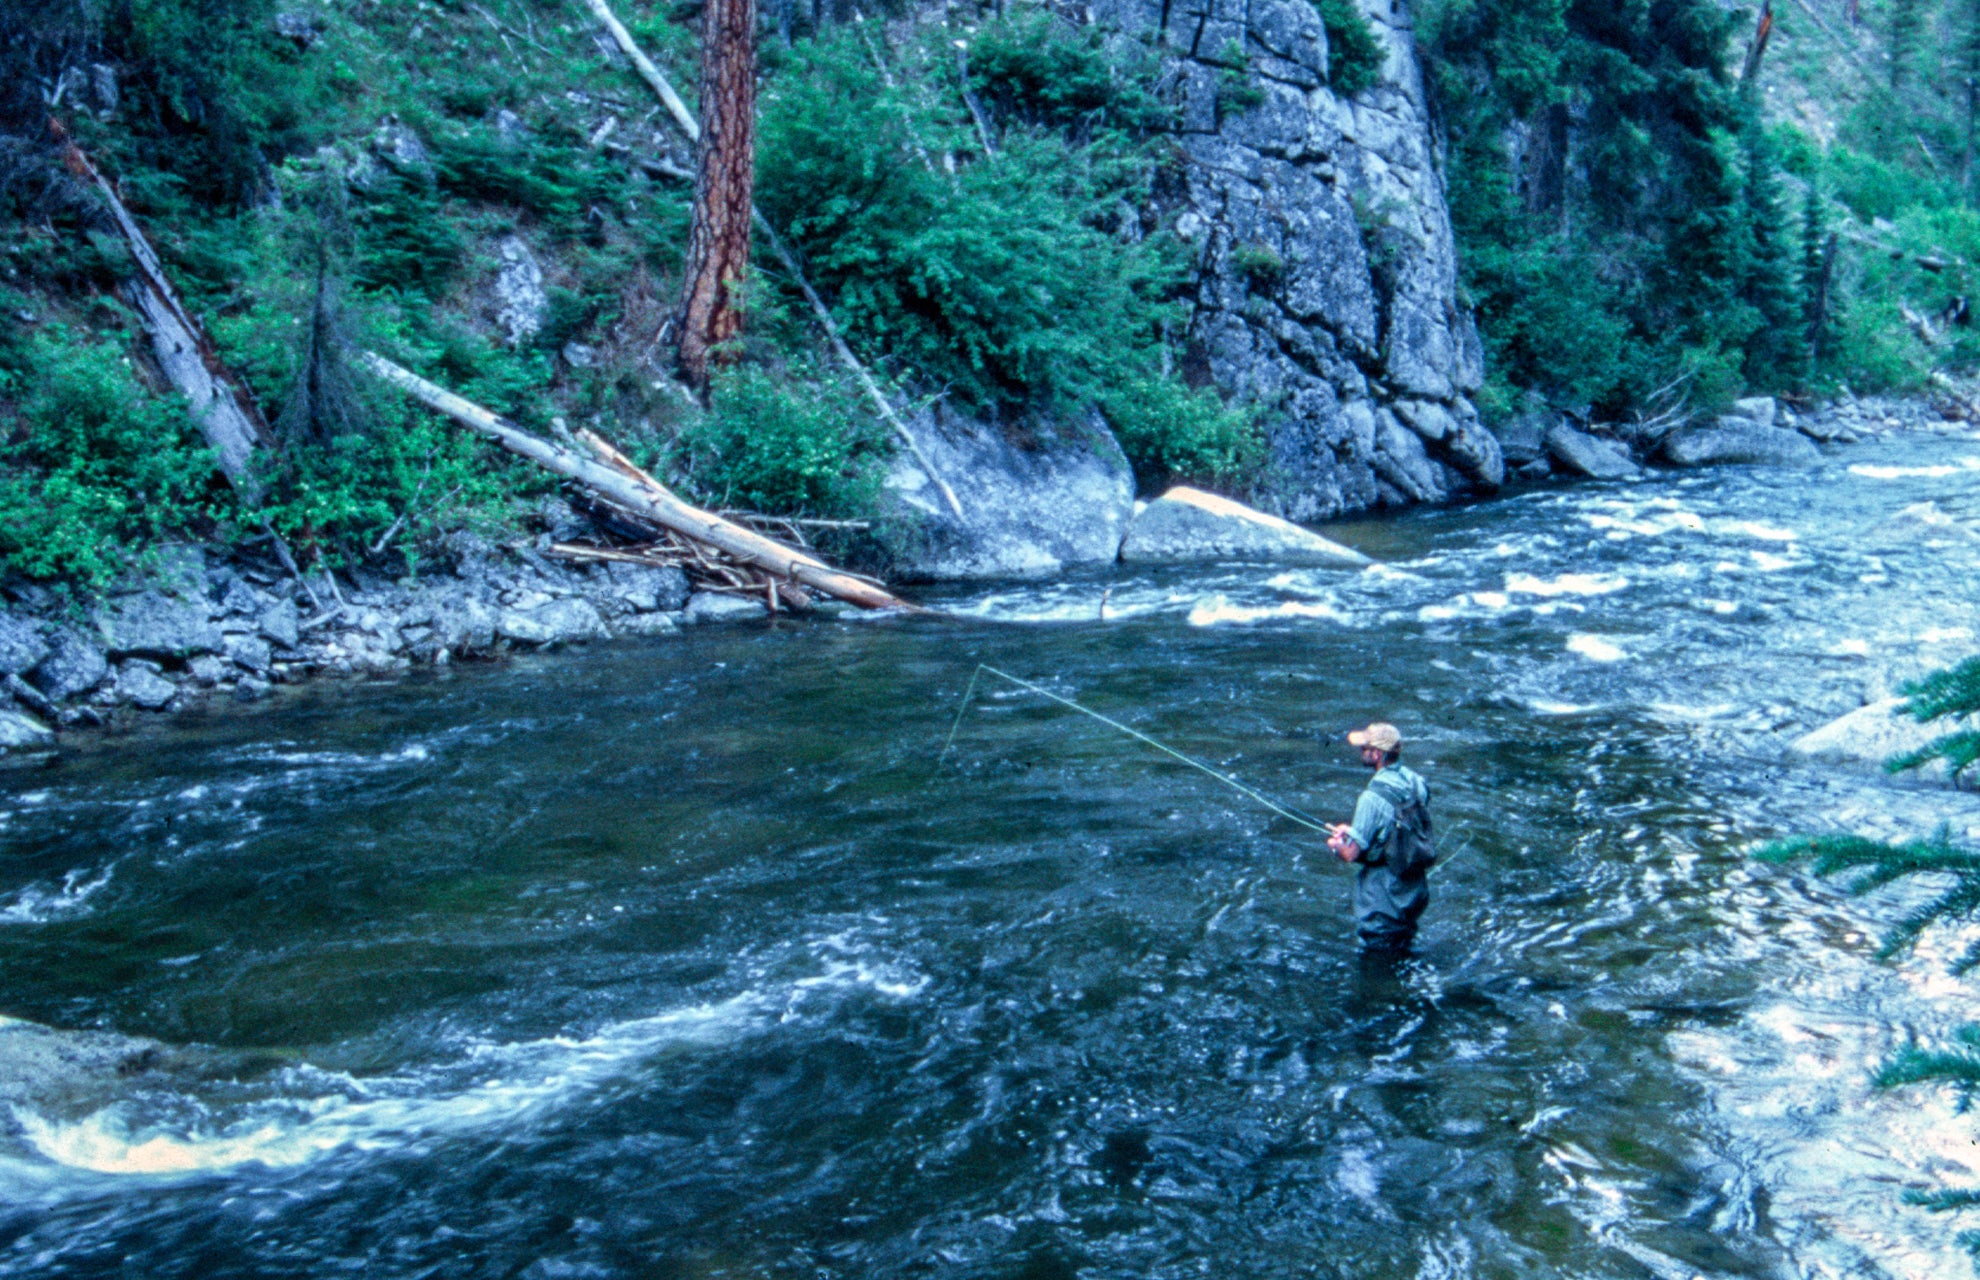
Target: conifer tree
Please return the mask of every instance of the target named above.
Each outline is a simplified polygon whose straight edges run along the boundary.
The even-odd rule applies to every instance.
[[[1926,0],[1888,0],[1886,32],[1890,85],[1893,90],[1899,89],[1910,78],[1920,51],[1927,21]]]
[[[1750,384],[1780,388],[1799,386],[1807,372],[1804,305],[1797,282],[1783,214],[1777,162],[1762,126],[1758,106],[1749,93],[1742,133],[1745,242],[1742,298],[1756,311],[1760,327],[1746,346],[1745,373]]]
[[[1828,228],[1825,206],[1819,187],[1811,181],[1806,190],[1803,207],[1801,280],[1807,365],[1811,373],[1819,371],[1823,361],[1833,350],[1834,330],[1831,288],[1839,237]]]

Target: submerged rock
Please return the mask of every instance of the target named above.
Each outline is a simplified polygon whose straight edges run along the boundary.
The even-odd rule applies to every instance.
[[[753,599],[713,592],[697,592],[687,600],[682,621],[692,624],[741,621],[767,616],[768,610],[764,604]]]
[[[156,1041],[97,1031],[64,1031],[0,1015],[0,1103],[8,1107],[32,1106],[38,1110],[84,1109],[101,1103],[105,1096],[129,1084],[133,1077],[166,1065],[172,1052]]]
[[[24,711],[0,708],[0,751],[38,748],[52,745],[55,735],[51,729],[34,716]],[[4,1087],[4,1069],[0,1069],[0,1087]]]
[[[1558,423],[1546,432],[1544,442],[1548,455],[1565,470],[1594,479],[1631,479],[1641,474],[1641,470],[1622,445],[1584,433],[1564,423]]]
[[[1797,431],[1754,423],[1740,418],[1721,417],[1714,426],[1685,428],[1673,433],[1663,444],[1663,455],[1675,465],[1687,467],[1728,464],[1791,466],[1813,465],[1822,457],[1815,445]]]
[[[1121,549],[1121,560],[1133,563],[1175,563],[1229,560],[1283,561],[1357,567],[1372,563],[1365,555],[1289,522],[1213,494],[1179,485],[1144,507],[1133,519]]]
[[[1921,723],[1902,710],[1906,698],[1890,697],[1865,705],[1792,741],[1787,752],[1793,758],[1880,768],[1888,759],[1916,751],[1953,730],[1946,722]],[[1941,762],[1920,770],[1922,776],[1945,778],[1947,771]]]
[[[912,434],[940,477],[953,489],[964,511],[959,521],[927,474],[905,450],[894,459],[886,483],[895,526],[888,539],[898,575],[906,579],[949,580],[1048,576],[1073,565],[1111,563],[1116,559],[1133,512],[1134,474],[1116,439],[1096,414],[1079,426],[1033,424],[1023,438],[1013,438],[989,425],[925,413],[911,424]]]

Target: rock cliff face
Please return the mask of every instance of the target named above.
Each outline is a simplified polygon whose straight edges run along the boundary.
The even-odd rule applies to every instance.
[[[1191,383],[1262,408],[1270,460],[1248,499],[1269,512],[1306,523],[1378,506],[1438,501],[1503,482],[1506,464],[1468,398],[1482,381],[1482,352],[1474,326],[1457,301],[1456,258],[1439,157],[1405,0],[1356,0],[1387,53],[1379,82],[1351,97],[1330,90],[1327,34],[1311,0],[1095,0],[1084,16],[1128,41],[1154,38],[1168,59],[1179,104],[1187,190],[1158,216],[1197,249],[1196,297],[1182,373]],[[1032,547],[991,512],[957,523],[923,503],[910,503],[929,534],[904,560],[909,576],[970,577],[1034,571],[1046,561],[1069,563],[1066,544]],[[972,448],[962,434],[921,422],[923,445],[963,471],[1001,466],[1001,450]],[[1053,454],[1091,451],[1089,430],[1044,445]],[[1244,107],[1227,86],[1248,80],[1263,97]],[[906,463],[895,472],[897,493],[922,483]],[[1053,456],[1048,470],[1079,470],[1077,458]]]
[[[1104,11],[1127,35],[1159,28],[1181,74],[1189,204],[1175,226],[1199,251],[1199,282],[1185,377],[1265,407],[1271,465],[1253,500],[1278,514],[1307,522],[1374,506],[1436,500],[1503,481],[1503,460],[1467,397],[1482,380],[1482,354],[1473,324],[1456,299],[1456,260],[1439,159],[1404,0],[1358,0],[1388,54],[1379,83],[1350,98],[1328,89],[1329,49],[1321,19],[1309,0],[1108,0]],[[1219,105],[1219,86],[1242,69],[1263,89],[1263,102],[1242,111]],[[1248,67],[1232,66],[1241,49]]]

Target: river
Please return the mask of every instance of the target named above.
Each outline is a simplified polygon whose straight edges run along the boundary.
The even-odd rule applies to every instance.
[[[1950,1219],[1903,1203],[1902,1191],[1980,1181],[1979,1123],[1931,1088],[1879,1094],[1869,1076],[1907,1036],[1941,1036],[1969,1015],[1973,985],[1945,977],[1946,941],[1880,964],[1874,940],[1923,889],[1862,900],[1744,855],[1757,840],[1799,830],[1980,831],[1980,797],[1782,758],[1789,738],[1976,646],[1980,541],[1949,520],[1980,521],[1980,438],[1952,434],[1881,440],[1833,454],[1813,473],[1729,469],[1540,491],[1333,527],[1383,563],[1364,573],[1257,566],[1151,570],[938,594],[964,621],[797,621],[528,658],[395,683],[329,685],[76,748],[52,765],[0,770],[0,1013],[57,1027],[108,1029],[188,1047],[171,1068],[0,1114],[0,1275],[507,1277],[1952,1277],[1972,1274]],[[1344,873],[1304,830],[1122,737],[1025,692],[981,684],[945,759],[941,748],[979,661],[1046,683],[1308,809],[1342,815],[1361,781],[1337,736],[1376,715],[1397,721],[1434,789],[1446,856],[1415,958],[1392,970],[1356,961]]]

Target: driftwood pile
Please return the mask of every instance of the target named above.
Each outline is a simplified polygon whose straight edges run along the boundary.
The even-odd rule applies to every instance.
[[[360,357],[368,371],[432,409],[550,471],[582,485],[594,499],[631,524],[653,530],[653,540],[635,548],[587,547],[565,543],[560,552],[570,557],[692,566],[691,576],[726,592],[760,594],[771,607],[804,607],[813,591],[869,609],[916,610],[870,579],[833,568],[804,549],[785,544],[739,522],[688,504],[595,433],[580,430],[573,438],[585,451],[548,441],[372,352]]]

